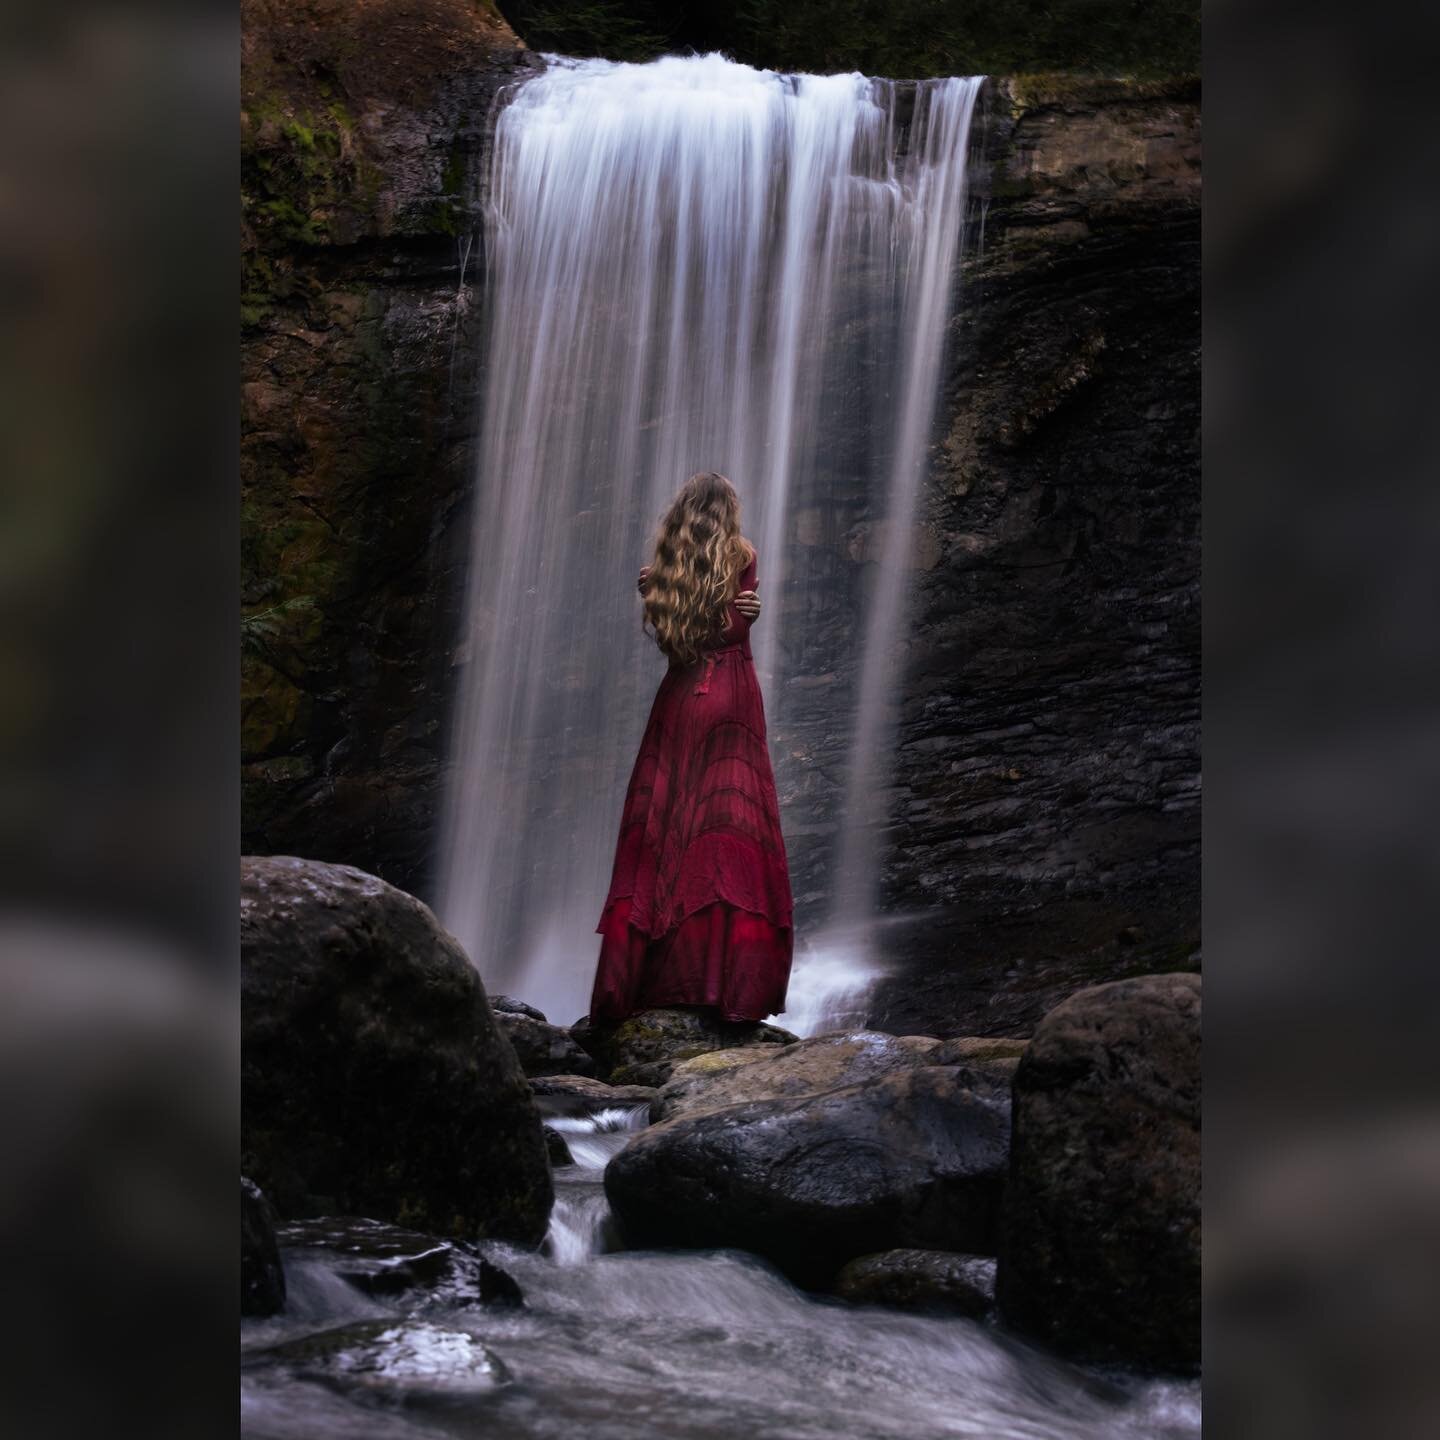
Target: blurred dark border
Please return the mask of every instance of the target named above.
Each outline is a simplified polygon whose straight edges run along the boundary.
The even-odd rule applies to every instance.
[[[1440,1434],[1440,1398],[1428,1359],[1440,1294],[1440,1134],[1436,1056],[1440,771],[1437,524],[1440,514],[1433,390],[1440,218],[1434,102],[1435,19],[1418,8],[1227,3],[1205,9],[1206,142],[1204,411],[1206,1098],[1206,1433],[1222,1437]]]
[[[235,1412],[237,1061],[235,1037],[238,647],[237,354],[238,20],[228,7],[62,4],[6,9],[0,124],[0,403],[4,417],[0,659],[0,1268],[6,1282],[0,1369],[0,1433],[11,1436],[205,1437],[230,1430]]]

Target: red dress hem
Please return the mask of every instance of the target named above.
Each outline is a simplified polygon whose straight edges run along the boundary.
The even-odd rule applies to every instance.
[[[721,1020],[732,1023],[758,1022],[783,1011],[793,948],[793,926],[774,924],[762,914],[719,899],[692,912],[664,935],[655,939],[628,920],[627,897],[614,897],[597,929],[603,938],[590,1010],[591,1019],[616,1023],[644,1010],[679,1007],[713,1008]]]

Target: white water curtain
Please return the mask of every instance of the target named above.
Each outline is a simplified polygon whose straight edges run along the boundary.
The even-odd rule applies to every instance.
[[[894,84],[857,75],[779,76],[711,55],[634,65],[557,59],[518,89],[498,119],[491,190],[487,346],[469,592],[439,856],[441,918],[465,946],[491,990],[517,994],[566,1025],[586,1010],[624,788],[664,658],[640,632],[635,580],[659,515],[681,482],[701,468],[728,474],[742,497],[744,530],[758,545],[764,613],[753,638],[779,774],[789,678],[807,672],[806,596],[789,583],[801,502],[822,504],[837,475],[868,492],[876,518],[889,518],[854,649],[852,700],[834,722],[850,739],[847,796],[836,817],[834,931],[848,936],[844,958],[797,933],[797,993],[816,1013],[790,1017],[808,1029],[835,994],[863,981],[863,930],[874,900],[876,802],[887,777],[897,629],[904,622],[907,541],[929,441],[952,278],[964,219],[966,150],[978,79],[920,82],[903,155]]]

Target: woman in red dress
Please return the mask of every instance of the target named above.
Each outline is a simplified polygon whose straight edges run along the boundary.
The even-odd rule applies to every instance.
[[[756,549],[740,535],[738,496],[726,477],[707,471],[688,479],[660,522],[652,563],[640,572],[644,627],[670,662],[656,694],[625,796],[610,887],[597,930],[602,939],[590,1010],[592,1021],[617,1022],[645,1009],[678,1006],[714,1007],[723,1021],[756,1021],[783,1010],[793,951],[792,897],[760,690],[751,654],[748,631],[759,613]]]

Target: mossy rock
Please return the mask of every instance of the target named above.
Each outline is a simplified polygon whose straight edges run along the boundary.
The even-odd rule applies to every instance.
[[[931,1054],[930,1063],[947,1065],[966,1064],[982,1064],[1007,1061],[1018,1062],[1030,1044],[1027,1038],[982,1036],[978,1037],[957,1037],[945,1041]]]
[[[712,1007],[676,1007],[644,1011],[612,1027],[589,1027],[583,1042],[596,1057],[603,1072],[618,1080],[621,1072],[662,1062],[672,1065],[713,1052],[755,1045],[781,1045],[794,1043],[798,1037],[764,1022],[727,1022],[718,1019]]]
[[[894,1035],[859,1030],[836,1032],[802,1040],[788,1046],[757,1045],[680,1062],[659,1095],[652,1113],[657,1121],[752,1101],[828,1092],[895,1071],[929,1065],[941,1042],[931,1037]]]

